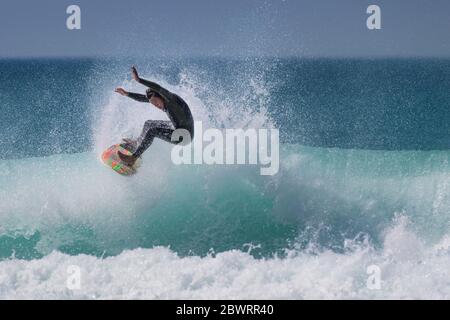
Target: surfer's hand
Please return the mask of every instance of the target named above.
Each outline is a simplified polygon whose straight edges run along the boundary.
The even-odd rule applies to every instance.
[[[126,91],[122,88],[117,88],[116,87],[115,92],[120,94],[124,96],[128,95],[128,92]]]
[[[132,66],[131,70],[132,76],[132,77],[135,81],[139,81],[139,76],[137,70],[135,66]]]

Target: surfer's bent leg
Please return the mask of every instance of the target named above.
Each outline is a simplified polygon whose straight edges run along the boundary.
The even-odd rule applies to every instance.
[[[145,122],[144,127],[140,136],[137,140],[138,146],[133,154],[134,157],[140,157],[148,148],[152,143],[155,137],[163,140],[168,142],[172,142],[171,139],[174,128],[170,121],[149,120]]]

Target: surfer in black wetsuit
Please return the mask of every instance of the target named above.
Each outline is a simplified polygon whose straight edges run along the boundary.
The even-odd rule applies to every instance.
[[[120,152],[118,154],[121,160],[131,167],[135,162],[145,151],[152,143],[154,138],[159,138],[170,143],[177,144],[182,142],[182,138],[177,141],[172,141],[172,133],[177,129],[185,129],[190,134],[190,138],[193,139],[194,129],[194,124],[192,115],[188,105],[182,98],[153,82],[140,78],[134,65],[131,70],[133,79],[149,88],[146,91],[146,95],[128,92],[122,88],[116,88],[115,92],[141,102],[148,102],[165,112],[171,121],[153,120],[149,120],[145,122],[142,132],[139,138],[135,141],[128,139],[124,139],[126,149],[133,151],[133,155],[126,155]]]

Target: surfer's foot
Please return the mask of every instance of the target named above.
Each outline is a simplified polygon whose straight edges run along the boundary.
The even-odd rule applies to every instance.
[[[121,145],[123,148],[131,152],[134,152],[137,147],[137,141],[128,138],[124,138],[122,139],[123,143]]]
[[[133,166],[135,163],[137,159],[137,157],[135,157],[132,155],[128,155],[124,154],[119,151],[118,150],[118,155],[121,160],[127,165],[129,166]]]
[[[136,144],[136,141],[132,139],[128,138],[123,138],[122,141],[127,144]]]

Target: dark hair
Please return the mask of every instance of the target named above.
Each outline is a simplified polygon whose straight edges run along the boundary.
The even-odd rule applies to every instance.
[[[161,95],[158,94],[158,93],[151,89],[147,89],[146,91],[146,95],[148,99],[152,99],[150,98],[155,97],[162,99]]]

